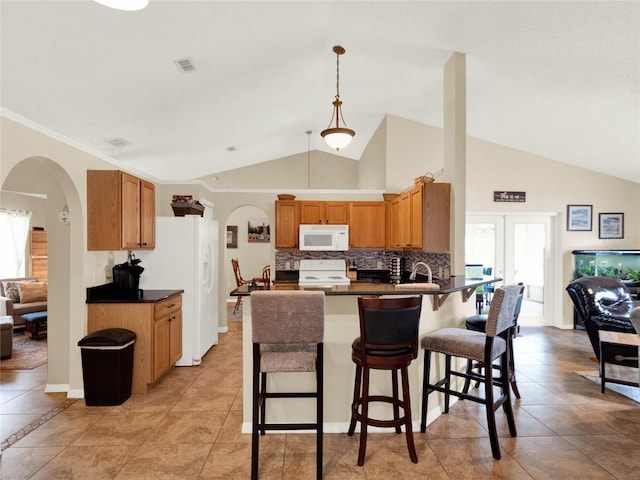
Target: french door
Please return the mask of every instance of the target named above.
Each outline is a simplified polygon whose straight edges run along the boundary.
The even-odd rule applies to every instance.
[[[553,260],[552,255],[552,224],[551,217],[547,215],[483,215],[467,214],[466,229],[465,263],[471,264],[476,263],[493,269],[492,275],[504,278],[503,284],[520,283],[525,284],[524,299],[519,321],[520,325],[553,325],[551,315],[553,302],[552,273]]]

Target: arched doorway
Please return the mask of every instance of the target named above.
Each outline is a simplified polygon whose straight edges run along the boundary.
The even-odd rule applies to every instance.
[[[70,359],[71,345],[84,331],[84,289],[82,233],[83,229],[82,209],[78,192],[69,175],[61,166],[51,159],[42,157],[32,157],[23,160],[15,165],[7,175],[2,185],[3,204],[8,201],[7,206],[20,209],[20,198],[25,202],[36,194],[46,199],[39,203],[33,217],[37,225],[46,227],[48,234],[48,362],[46,392],[67,392],[69,396],[74,396],[72,391],[73,378],[81,378],[81,369]],[[59,222],[58,216],[66,204],[68,209],[70,221],[66,223]]]
[[[234,241],[220,246],[224,249],[224,279],[227,295],[224,300],[235,303],[236,299],[228,296],[229,292],[236,288],[235,279],[230,259],[237,258],[244,278],[252,278],[260,275],[263,267],[267,265],[272,265],[274,261],[274,250],[271,237],[258,239],[254,234],[250,239],[249,223],[264,225],[268,227],[269,232],[272,231],[269,218],[266,212],[260,208],[252,205],[244,205],[236,208],[228,216],[225,225],[219,227],[231,232],[230,237],[235,236]]]

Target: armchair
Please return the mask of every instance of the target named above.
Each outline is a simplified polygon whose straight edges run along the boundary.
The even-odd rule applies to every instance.
[[[583,321],[596,357],[600,360],[600,342],[599,331],[604,330],[627,333],[635,333],[630,317],[633,309],[633,303],[629,291],[623,283],[613,278],[594,276],[585,276],[575,280],[568,285],[566,289],[575,307],[577,313]],[[611,363],[637,367],[639,362],[628,357],[637,357],[637,348],[621,345],[614,348],[609,349],[605,361]]]

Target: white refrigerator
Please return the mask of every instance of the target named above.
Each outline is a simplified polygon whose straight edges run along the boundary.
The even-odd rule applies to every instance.
[[[140,251],[138,257],[144,270],[140,279],[140,289],[184,289],[182,306],[183,320],[182,345],[182,356],[175,365],[180,366],[191,366],[200,364],[205,353],[218,341],[218,222],[211,219],[198,216],[189,215],[182,217],[156,217],[156,248],[152,251]]]

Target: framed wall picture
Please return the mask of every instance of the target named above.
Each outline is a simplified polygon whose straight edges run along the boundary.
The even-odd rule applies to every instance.
[[[238,226],[226,226],[226,244],[227,248],[238,248]]]
[[[599,238],[604,239],[620,239],[624,238],[624,213],[599,213]]]
[[[567,205],[567,231],[592,231],[592,205]]]
[[[248,224],[248,243],[270,243],[270,227],[268,219],[264,219],[249,219]]]

